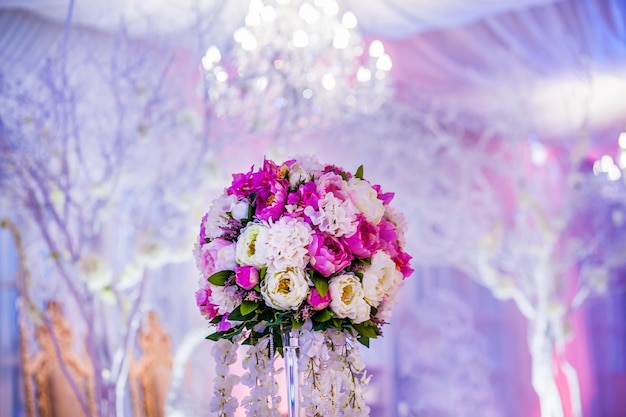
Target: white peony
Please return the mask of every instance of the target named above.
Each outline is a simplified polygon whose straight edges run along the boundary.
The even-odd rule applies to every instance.
[[[377,191],[366,181],[353,177],[348,182],[348,187],[349,187],[352,200],[356,206],[364,215],[369,222],[376,225],[380,222],[385,212],[385,208],[382,200],[379,199]]]
[[[267,235],[266,255],[268,266],[272,266],[276,270],[284,270],[290,267],[304,268],[308,262],[309,258],[308,253],[308,246],[311,242],[312,238],[310,225],[299,219],[287,217],[282,217],[275,223],[270,225]]]
[[[397,268],[395,263],[388,254],[382,251],[378,251],[371,257],[371,264],[366,267],[363,272],[363,284],[365,299],[371,306],[376,307],[388,296],[392,293],[399,287],[403,280],[402,274]]]
[[[247,219],[249,202],[243,200],[239,200],[235,195],[223,195],[213,200],[213,201],[204,224],[206,236],[212,239],[221,237],[224,231],[223,228],[227,227],[231,218],[238,220]]]
[[[304,156],[296,158],[296,161],[289,170],[289,181],[291,186],[295,186],[302,182],[307,182],[313,180],[315,176],[323,169],[323,165],[313,156]]]
[[[368,320],[370,316],[370,307],[365,300],[363,286],[356,275],[344,274],[332,278],[329,282],[329,289],[331,297],[330,308],[339,318],[350,318],[356,324],[364,322]]]
[[[315,211],[311,206],[307,206],[304,211],[314,225],[318,226],[319,230],[336,237],[346,236],[350,236],[355,233],[357,226],[357,218],[358,210],[351,200],[342,200],[336,197],[331,191],[318,201],[319,210]]]
[[[268,226],[261,223],[249,223],[247,226],[241,233],[236,244],[236,262],[240,265],[252,265],[260,268],[267,265],[267,248]]]
[[[211,293],[210,298],[210,302],[218,307],[219,316],[231,312],[240,305],[242,300],[236,294],[237,290],[237,286],[229,286],[227,287],[210,284]]]
[[[306,299],[309,289],[307,279],[303,269],[290,267],[285,270],[276,270],[269,267],[261,285],[261,293],[267,305],[278,310],[297,310],[301,303]]]

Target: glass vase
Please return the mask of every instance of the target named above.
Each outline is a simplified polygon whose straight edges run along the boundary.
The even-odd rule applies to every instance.
[[[300,394],[299,383],[298,361],[299,351],[299,331],[294,329],[290,326],[281,326],[281,333],[283,348],[283,352],[285,364],[287,389],[287,395],[288,417],[300,417],[299,404],[299,398]]]

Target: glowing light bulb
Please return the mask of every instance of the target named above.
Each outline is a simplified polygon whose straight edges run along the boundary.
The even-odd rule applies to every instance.
[[[292,41],[294,46],[299,48],[306,47],[309,43],[309,39],[307,33],[303,30],[296,30],[293,34],[293,36]]]
[[[360,67],[357,72],[357,80],[360,82],[367,82],[371,80],[371,76],[372,76],[371,72],[368,68],[362,67]]]
[[[323,87],[327,90],[331,90],[335,87],[336,83],[335,78],[330,74],[325,74],[322,78],[322,83]]]
[[[386,54],[382,54],[377,60],[376,65],[377,69],[381,70],[382,71],[390,71],[392,67],[392,62],[390,56]]]
[[[314,24],[321,16],[320,12],[309,3],[303,3],[300,8],[298,13],[300,18],[306,22],[310,24]]]
[[[349,44],[350,34],[348,30],[339,26],[335,31],[333,42],[333,47],[337,49],[343,49],[347,48],[348,44]]]
[[[369,54],[370,56],[375,58],[379,57],[383,55],[385,51],[382,42],[378,40],[374,40],[370,45],[369,50]]]
[[[353,12],[349,11],[348,11],[343,15],[342,20],[342,26],[348,29],[355,29],[357,26],[357,19]]]
[[[626,149],[626,132],[621,132],[618,139],[618,143],[620,148],[622,149]]]

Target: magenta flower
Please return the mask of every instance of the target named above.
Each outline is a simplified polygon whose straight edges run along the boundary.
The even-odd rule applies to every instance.
[[[368,222],[363,215],[357,215],[358,223],[356,232],[350,236],[343,238],[343,243],[350,252],[356,256],[362,258],[368,258],[380,248],[380,242],[378,230],[375,226]]]
[[[200,312],[210,320],[218,315],[218,307],[210,302],[211,290],[210,286],[208,283],[202,288],[195,292],[197,306],[199,307]]]
[[[390,257],[395,258],[399,253],[398,237],[396,229],[394,224],[384,219],[376,226],[378,227],[380,243],[380,248],[384,251],[390,255]]]
[[[199,244],[201,245],[205,243],[206,243],[206,230],[205,223],[208,217],[209,213],[207,212],[202,218],[200,226],[200,230],[199,239],[200,239]]]
[[[308,182],[299,186],[299,188],[294,192],[289,194],[287,198],[287,204],[296,206],[296,210],[291,213],[293,217],[303,216],[310,224],[310,218],[304,214],[304,208],[308,206],[312,207],[316,212],[319,208],[318,202],[319,198],[317,191],[316,184],[312,182]]]
[[[399,249],[399,254],[395,257],[391,259],[396,263],[397,267],[402,274],[404,279],[411,275],[414,271],[410,266],[409,262],[413,258],[409,254]]]
[[[235,281],[240,287],[244,289],[249,290],[253,289],[259,282],[259,271],[256,267],[247,265],[248,266],[239,266],[235,268]]]
[[[308,247],[310,258],[310,263],[313,268],[324,276],[327,277],[340,271],[347,267],[353,261],[353,255],[347,251],[339,240],[329,235],[319,232],[312,235],[312,241]]]
[[[232,325],[228,320],[230,313],[225,313],[222,317],[217,327],[217,331],[222,332],[232,329]]]
[[[378,198],[383,201],[384,205],[389,205],[390,201],[391,202],[395,195],[393,192],[383,193],[380,185],[373,185],[372,187],[378,194]]]
[[[312,289],[307,298],[307,301],[311,306],[313,310],[318,311],[325,309],[330,303],[331,299],[330,295],[330,291],[327,291],[326,295],[323,297],[320,295],[316,288],[312,288]]]
[[[286,187],[284,180],[277,180],[270,181],[263,187],[257,188],[256,203],[256,219],[267,221],[271,219],[275,221],[279,219],[285,211],[285,205],[287,201],[287,191],[288,183]]]
[[[237,266],[235,258],[235,243],[227,241],[223,239],[215,239],[209,243],[201,246],[200,255],[201,269],[204,277],[208,279],[213,273],[224,270],[233,270]]]
[[[240,199],[247,198],[261,185],[265,178],[264,174],[261,172],[254,172],[254,167],[253,165],[248,173],[240,173],[232,175],[233,179],[231,186],[226,189],[227,195],[235,195]]]

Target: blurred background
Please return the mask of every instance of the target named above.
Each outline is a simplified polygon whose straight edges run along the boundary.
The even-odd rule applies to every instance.
[[[407,247],[414,270],[383,336],[362,352],[373,376],[369,398],[372,416],[626,417],[626,3],[622,0],[371,0],[365,3],[354,0],[179,0],[0,0],[0,416],[207,416],[213,373],[208,324],[198,314],[194,297],[199,277],[191,253],[201,218],[235,173],[261,165],[264,157],[280,161],[308,153],[353,172],[363,163],[365,178],[396,195],[391,205],[405,214],[408,224]]]

